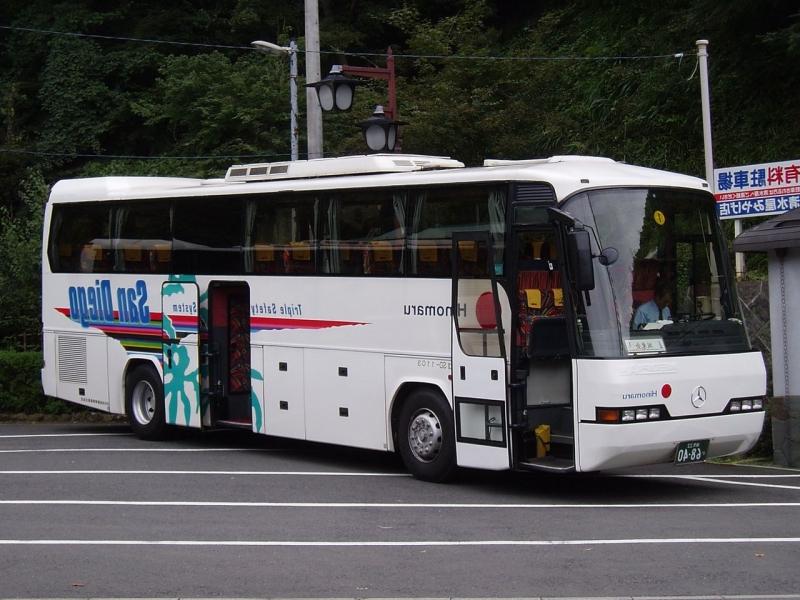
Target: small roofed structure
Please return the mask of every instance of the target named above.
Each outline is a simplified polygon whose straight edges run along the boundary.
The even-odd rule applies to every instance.
[[[775,462],[787,466],[800,466],[800,207],[764,222],[746,231],[736,238],[733,247],[736,252],[768,252],[770,317],[773,384],[773,399],[771,403],[773,445]]]
[[[795,248],[800,247],[800,208],[797,208],[757,225],[738,236],[734,242],[734,251],[739,252],[747,252],[775,250],[781,248]]]

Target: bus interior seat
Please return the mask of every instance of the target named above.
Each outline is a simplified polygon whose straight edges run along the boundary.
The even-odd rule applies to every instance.
[[[419,240],[416,250],[417,261],[416,262],[416,273],[422,275],[444,275],[450,273],[450,264],[449,249],[442,244],[445,240]]]
[[[171,262],[171,248],[170,244],[166,243],[158,243],[154,245],[154,250],[156,257],[156,261],[161,264],[165,264]]]
[[[275,246],[268,244],[262,244],[256,243],[254,247],[254,258],[255,272],[260,274],[277,273],[280,271],[276,253]]]
[[[364,266],[364,251],[362,247],[358,242],[344,241],[335,241],[330,243],[338,250],[338,263],[333,271],[339,274],[354,275],[359,275],[363,274]]]
[[[285,273],[312,274],[315,272],[314,250],[310,242],[290,242],[288,249],[284,252],[285,266]]]
[[[384,274],[388,275],[399,274],[402,256],[402,252],[399,248],[388,241],[374,241],[369,244],[366,264],[369,274]]]
[[[554,269],[555,264],[546,260],[528,261],[525,266],[526,270],[519,271],[517,279],[518,285],[518,328],[517,345],[523,347],[527,345],[532,324],[535,319],[547,317],[563,315],[563,290],[561,286],[560,272]]]
[[[141,270],[143,258],[142,248],[139,246],[130,246],[123,249],[123,257],[125,265],[125,269],[137,272]]]
[[[93,243],[83,244],[80,255],[80,270],[83,272],[95,272],[104,270],[107,265],[105,262],[105,258],[103,248],[98,244]]]

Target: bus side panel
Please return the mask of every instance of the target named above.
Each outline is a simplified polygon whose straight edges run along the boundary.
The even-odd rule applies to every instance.
[[[56,366],[55,332],[44,328],[43,333],[43,366],[41,372],[43,391],[46,396],[57,397],[56,383],[57,379]]]
[[[263,371],[264,377],[262,402],[266,434],[305,440],[305,417],[303,348],[264,346],[263,351]]]
[[[115,340],[109,340],[108,344],[107,369],[109,404],[109,411],[114,414],[125,414],[125,384],[124,379],[129,357],[127,353],[120,343]]]
[[[761,354],[756,352],[738,354],[649,358],[618,360],[576,360],[576,414],[578,470],[586,471],[672,461],[678,442],[710,439],[708,458],[747,451],[756,441],[761,433],[764,412],[721,415],[732,398],[764,396],[766,392],[766,372]],[[596,408],[650,407],[663,405],[671,418],[666,420],[612,424],[596,423]],[[703,402],[692,402],[699,388],[703,389]]]
[[[375,353],[331,350],[304,349],[304,362],[306,433],[308,440],[379,450],[385,450],[388,446],[385,414],[387,409],[384,394],[384,355]]]
[[[56,333],[57,360],[57,374],[56,393],[57,397],[82,405],[109,412],[108,381],[106,369],[107,360],[108,340],[102,333],[91,333],[83,331],[75,333],[65,331]]]
[[[439,357],[419,357],[385,356],[385,395],[387,399],[386,426],[388,433],[388,450],[395,451],[393,442],[391,416],[394,411],[394,404],[403,399],[398,397],[398,392],[404,384],[423,384],[432,386],[438,389],[452,407],[452,396],[449,378],[451,367],[451,360]]]

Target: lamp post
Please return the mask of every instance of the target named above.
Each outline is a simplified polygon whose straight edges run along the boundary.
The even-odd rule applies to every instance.
[[[360,125],[367,145],[373,152],[393,152],[396,145],[398,129],[399,123],[386,117],[384,109],[381,105],[377,105],[372,116],[364,121]]]
[[[374,67],[358,67],[347,65],[341,65],[342,73],[365,78],[384,80],[388,82],[388,107],[384,111],[387,117],[391,119],[397,120],[398,116],[396,96],[395,63],[391,46],[387,50],[386,68]]]
[[[299,157],[298,127],[297,126],[298,105],[297,96],[297,78],[298,74],[297,61],[297,46],[295,40],[291,39],[288,47],[281,46],[268,42],[259,40],[250,43],[254,48],[261,51],[273,54],[284,54],[289,56],[290,70],[290,144],[291,160],[296,161]]]
[[[393,152],[399,140],[399,127],[396,93],[395,64],[391,46],[387,51],[386,67],[359,67],[347,65],[333,65],[330,73],[323,80],[308,85],[316,90],[322,110],[348,110],[352,105],[354,87],[362,82],[346,77],[348,75],[372,79],[384,80],[388,82],[388,105],[386,109],[379,105],[371,117],[361,123],[365,141],[371,150]]]

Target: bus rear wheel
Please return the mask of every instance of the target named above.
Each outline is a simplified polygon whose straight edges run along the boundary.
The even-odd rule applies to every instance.
[[[455,470],[455,441],[452,410],[444,398],[438,393],[432,390],[418,390],[411,395],[402,406],[398,421],[397,443],[401,457],[408,470],[416,477],[425,481],[442,482],[450,478]]]
[[[161,439],[165,436],[167,429],[163,393],[163,382],[154,368],[148,365],[140,365],[133,368],[126,377],[126,413],[133,432],[141,439],[154,440]]]

